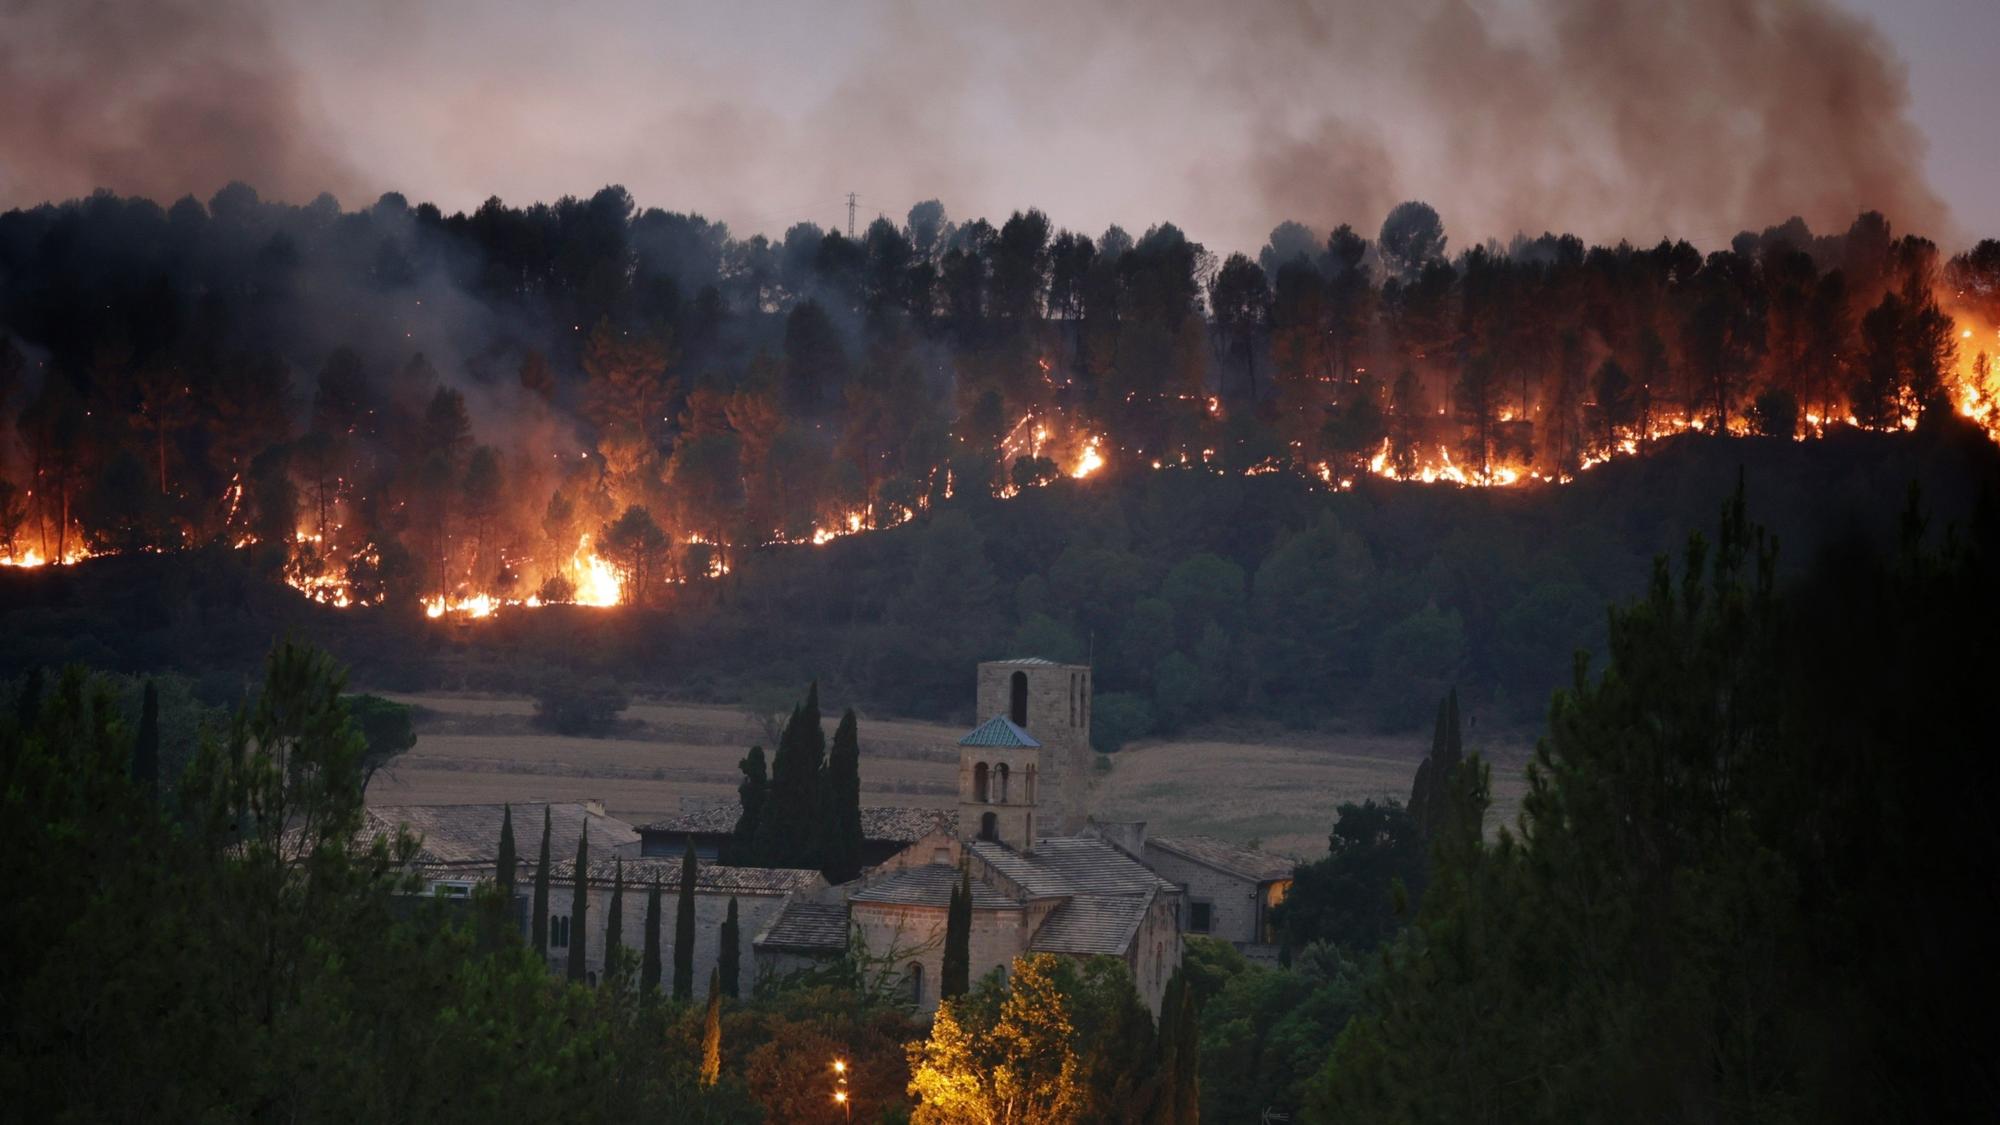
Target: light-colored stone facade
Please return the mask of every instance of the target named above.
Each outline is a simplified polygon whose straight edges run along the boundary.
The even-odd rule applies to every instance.
[[[1263,884],[1201,864],[1158,846],[1148,846],[1144,855],[1146,864],[1163,877],[1182,886],[1186,896],[1182,925],[1185,932],[1217,938],[1239,944],[1267,944],[1267,895],[1275,892],[1271,885]],[[1207,928],[1197,928],[1198,907],[1207,907]]]
[[[1041,814],[1032,835],[1072,835],[1082,830],[1086,821],[1090,752],[1091,669],[1085,665],[1058,664],[1036,659],[983,662],[977,672],[976,711],[980,723],[999,715],[1008,717],[1041,744],[1035,802]],[[961,830],[977,831],[977,817],[967,830],[965,814],[961,811]]]
[[[826,887],[823,879],[793,887],[699,888],[694,897],[695,915],[694,988],[697,996],[705,994],[710,973],[719,963],[722,927],[731,897],[738,903],[738,954],[740,994],[748,996],[759,972],[754,940],[780,912],[791,894],[809,894]],[[585,968],[589,980],[602,980],[605,969],[605,925],[613,891],[610,882],[594,877],[589,886],[586,925],[579,926],[571,916],[575,883],[569,878],[559,878],[550,889],[549,915],[553,924],[567,919],[569,943],[584,942]],[[645,860],[628,865],[621,911],[622,944],[633,956],[635,968],[645,946],[648,886]],[[677,904],[677,887],[665,886],[661,896],[661,941],[662,989],[672,987]],[[569,948],[551,945],[549,953],[550,968],[559,975],[567,971]],[[678,868],[679,861],[662,861]]]

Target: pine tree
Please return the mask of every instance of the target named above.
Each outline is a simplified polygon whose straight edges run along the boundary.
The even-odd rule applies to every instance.
[[[574,873],[575,877],[570,923],[571,928],[567,967],[568,980],[580,982],[585,981],[585,946],[587,931],[586,919],[588,879],[588,858],[587,849],[588,823],[586,819],[580,832]]]
[[[712,1086],[718,1081],[721,1064],[721,995],[719,969],[712,969],[708,993],[703,1042],[703,1057],[700,1075],[701,1083],[705,1086]]]
[[[659,881],[656,876],[649,887],[645,923],[645,936],[641,972],[640,989],[641,1003],[650,1004],[657,999],[662,974],[661,945],[661,897]]]
[[[740,929],[737,900],[733,895],[728,902],[726,917],[721,925],[718,955],[718,971],[723,992],[732,999],[740,998]]]
[[[830,883],[843,883],[858,877],[861,866],[862,830],[860,818],[860,788],[858,730],[855,712],[850,708],[845,712],[837,729],[826,762],[821,792],[827,805],[820,819],[825,834],[821,848],[821,870]]]
[[[940,977],[940,997],[950,999],[964,995],[969,989],[970,978],[969,947],[972,894],[968,867],[961,867],[961,882],[952,889],[949,902]]]
[[[150,793],[157,788],[159,754],[158,696],[155,683],[149,679],[144,688],[141,717],[134,748],[132,770],[133,780]]]
[[[691,839],[687,844],[683,859],[677,905],[672,989],[675,1001],[684,1003],[691,1001],[695,934],[695,888],[698,876],[698,864]]]
[[[604,965],[607,975],[615,970],[622,947],[622,897],[623,893],[622,858],[616,858],[614,864],[614,887],[606,915],[604,945]]]
[[[511,803],[503,806],[503,820],[496,864],[496,882],[506,904],[511,910],[516,884],[516,843],[511,818]]]
[[[545,806],[544,829],[541,839],[534,879],[532,913],[533,944],[539,958],[546,964],[548,954],[549,932],[549,871],[551,860],[551,823],[549,807]]]
[[[744,775],[738,789],[741,812],[735,825],[728,862],[747,865],[757,863],[758,831],[762,812],[768,800],[769,781],[763,748],[758,745],[752,747],[746,757],[739,762],[739,768]]]

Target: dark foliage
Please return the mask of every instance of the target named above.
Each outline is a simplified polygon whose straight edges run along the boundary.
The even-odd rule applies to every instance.
[[[598,676],[555,675],[539,685],[534,692],[536,709],[535,722],[560,734],[600,736],[610,732],[615,726],[618,714],[629,704],[629,694],[611,678]]]
[[[1679,1120],[1950,1120],[1981,1116],[2000,1093],[1987,1044],[1995,1038],[1995,976],[1984,919],[1994,912],[1995,839],[1972,818],[1940,814],[1939,792],[1986,793],[1999,782],[1984,713],[1967,705],[2000,675],[1991,638],[2000,621],[1992,595],[2000,529],[1991,505],[1951,530],[1932,528],[1913,495],[1892,548],[1858,534],[1819,554],[1795,581],[1777,578],[1775,540],[1749,523],[1740,492],[1714,540],[1692,537],[1678,573],[1662,558],[1647,596],[1612,613],[1609,658],[1595,676],[1579,661],[1571,688],[1558,695],[1531,770],[1519,833],[1481,838],[1487,771],[1475,756],[1453,778],[1453,825],[1436,834],[1431,884],[1411,932],[1388,953],[1381,978],[1309,1094],[1310,1110],[1330,1120],[1603,1119],[1646,1105]]]

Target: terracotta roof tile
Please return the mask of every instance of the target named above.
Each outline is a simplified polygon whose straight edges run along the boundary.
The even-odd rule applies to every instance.
[[[957,831],[957,810],[895,806],[863,806],[860,810],[864,840],[908,843],[921,839],[935,830],[954,836]],[[739,815],[739,807],[734,803],[685,813],[641,826],[639,831],[669,834],[728,834],[733,832]]]
[[[852,902],[934,906],[941,909],[948,905],[951,888],[959,883],[959,869],[949,864],[928,864],[889,872],[869,880],[849,896]],[[977,878],[972,881],[973,906],[978,909],[1014,909],[1021,905]]]
[[[704,893],[727,894],[782,894],[823,883],[821,873],[808,869],[743,867],[702,863],[697,866],[696,891]],[[622,870],[628,893],[636,889],[641,894],[657,878],[664,891],[679,891],[682,859],[678,857],[646,857],[622,860]],[[588,865],[588,879],[593,885],[612,886],[620,863],[612,858],[594,859]],[[575,861],[571,858],[551,862],[550,879],[553,888],[574,881]],[[532,862],[523,864],[523,881],[532,877]]]
[[[1149,894],[1112,896],[1084,895],[1064,903],[1053,911],[1031,940],[1030,947],[1033,951],[1085,954],[1100,953],[1118,955],[1127,952],[1155,897]]]
[[[1198,863],[1260,883],[1293,878],[1296,862],[1292,859],[1208,836],[1151,836],[1146,841],[1147,846],[1156,846]]]
[[[498,804],[372,806],[365,809],[358,841],[366,844],[379,835],[392,838],[400,825],[421,838],[416,863],[426,866],[492,867],[497,857],[505,806]],[[575,852],[579,835],[588,827],[592,849],[609,855],[619,847],[634,845],[640,840],[635,830],[623,820],[590,813],[581,803],[521,803],[513,806],[513,822],[517,856],[531,861],[539,847],[544,808],[549,811],[552,856]]]
[[[975,841],[966,845],[974,854],[1034,896],[1093,894],[1147,894],[1161,890],[1178,891],[1178,886],[1162,878],[1109,843],[1092,837],[1055,837],[1038,840],[1032,853],[1021,853],[992,841]]]
[[[793,900],[787,903],[778,916],[755,941],[755,948],[826,952],[841,952],[847,948],[849,933],[849,915],[845,903],[817,903]]]

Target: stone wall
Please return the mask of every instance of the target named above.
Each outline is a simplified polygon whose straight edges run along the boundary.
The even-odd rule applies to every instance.
[[[1263,916],[1263,896],[1258,883],[1197,862],[1152,843],[1145,846],[1144,861],[1154,872],[1184,888],[1183,927],[1192,916],[1193,903],[1206,902],[1212,906],[1208,936],[1241,944],[1257,943],[1262,939],[1259,929]]]
[[[1180,966],[1183,952],[1179,922],[1180,898],[1169,893],[1160,895],[1151,905],[1136,934],[1127,963],[1131,969],[1137,991],[1155,1017],[1159,1016],[1167,982]]]
[[[921,1011],[935,1011],[940,997],[943,947],[946,911],[942,906],[872,903],[855,903],[851,905],[853,923],[870,954],[880,957],[893,953],[906,981],[912,978],[909,965],[922,965],[922,996],[911,993]],[[1009,965],[1029,940],[1028,918],[1021,909],[974,909],[969,940],[970,981],[976,981],[996,968]]]
[[[753,947],[754,938],[782,911],[786,896],[779,894],[737,892],[740,981],[740,994],[749,995],[760,969]],[[710,972],[718,966],[721,928],[731,895],[697,891],[695,898],[695,941],[693,987],[697,999],[706,995]],[[604,973],[604,922],[611,896],[611,888],[592,886],[589,897],[587,927],[571,926],[570,941],[584,940],[586,972],[601,980]],[[627,885],[621,907],[623,944],[633,954],[635,967],[644,950],[648,887]],[[672,990],[677,893],[664,887],[661,896],[661,988]],[[550,918],[569,916],[573,887],[558,885],[550,888]],[[568,948],[550,948],[551,970],[559,974],[567,972]]]

